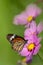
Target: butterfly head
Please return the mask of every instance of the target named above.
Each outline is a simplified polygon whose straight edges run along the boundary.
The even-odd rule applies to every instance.
[[[14,34],[15,35],[11,34],[9,34],[7,35],[7,39],[12,45],[12,42],[15,38],[16,35]]]

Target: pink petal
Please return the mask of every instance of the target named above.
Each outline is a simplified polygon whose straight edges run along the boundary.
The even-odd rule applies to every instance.
[[[33,54],[33,50],[26,58],[28,62],[30,59],[32,59]]]
[[[31,32],[30,28],[27,28],[24,33],[24,37],[29,37],[31,33]]]
[[[27,23],[25,26],[25,28],[29,28],[31,23]],[[32,21],[31,20],[31,22],[32,22]]]
[[[23,12],[22,13],[14,17],[14,19],[13,23],[17,25],[20,25],[18,24],[22,25],[27,24],[26,18],[27,18],[26,14],[27,13]]]
[[[43,22],[40,22],[37,27],[38,34],[39,33],[43,31]]]
[[[34,36],[32,35],[28,36],[24,36],[25,41],[26,40],[29,40],[34,41]]]
[[[30,54],[30,52],[26,49],[28,48],[23,48],[23,49],[19,54],[22,56],[26,56]]]
[[[30,28],[28,27],[33,28],[35,28],[33,30],[37,29],[36,28],[36,22],[35,21],[31,21],[31,22],[26,24],[25,27],[26,28]]]
[[[32,21],[30,25],[31,31],[35,32],[36,30],[36,21]]]
[[[30,28],[27,28],[24,33],[24,36],[27,37],[28,37],[35,33],[36,34],[37,33],[36,30],[36,25],[35,21],[32,21],[30,24]]]
[[[35,45],[38,45],[42,39],[41,37],[39,38],[38,39],[37,35],[32,35],[29,37],[25,37],[26,40],[28,40],[27,43],[35,43]]]
[[[33,35],[31,39],[33,42],[33,44],[34,42],[36,46],[37,44],[37,40],[38,42],[37,37],[36,35]]]
[[[34,51],[33,55],[36,55],[38,53],[41,46],[41,44],[40,44],[37,46],[36,47]]]
[[[29,37],[25,39],[29,41],[28,43],[35,43],[35,45],[39,44],[38,41],[38,39],[36,35],[32,35]]]
[[[27,6],[26,11],[28,16],[31,16],[36,17],[41,13],[41,9],[39,7],[38,8],[36,4],[29,4],[31,5]]]
[[[38,40],[36,43],[37,45],[41,42],[42,38],[43,37],[40,37],[36,40]]]
[[[31,39],[27,36],[24,36],[25,41],[26,40],[27,40]]]

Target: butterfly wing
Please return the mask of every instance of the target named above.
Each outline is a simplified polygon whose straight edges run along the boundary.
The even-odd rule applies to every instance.
[[[26,42],[27,42],[23,37],[13,34],[8,34],[7,37],[8,41],[10,42],[12,47],[15,51],[20,52],[23,48]]]

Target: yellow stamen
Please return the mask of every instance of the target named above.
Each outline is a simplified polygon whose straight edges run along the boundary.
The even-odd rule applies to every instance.
[[[22,61],[22,62],[26,62],[26,58],[25,57]]]
[[[34,18],[31,16],[29,16],[27,19],[28,23],[29,22]]]
[[[30,43],[27,47],[28,50],[30,51],[34,49],[35,48],[35,44],[34,43]]]

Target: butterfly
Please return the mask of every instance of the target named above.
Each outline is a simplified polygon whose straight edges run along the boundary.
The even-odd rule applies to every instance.
[[[13,49],[14,50],[18,52],[20,52],[23,48],[27,41],[28,40],[26,40],[22,37],[15,34],[8,34],[7,37],[8,42],[9,41]]]

